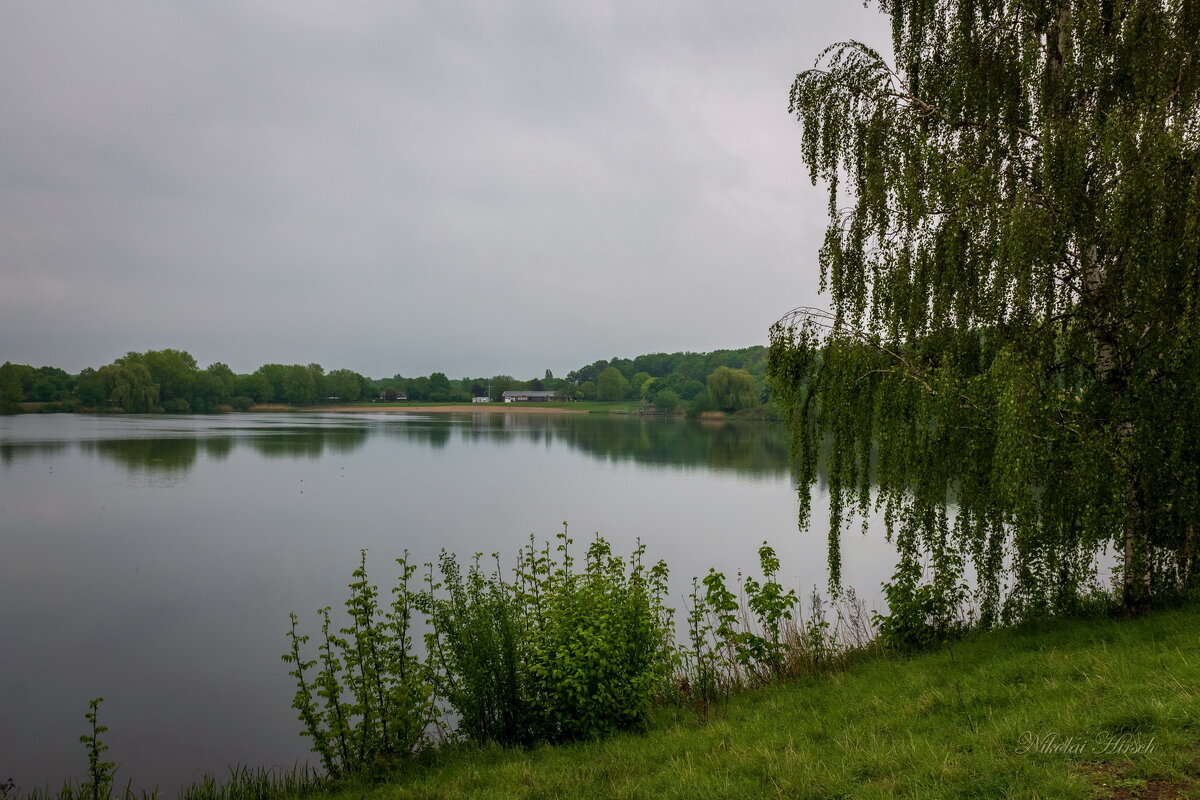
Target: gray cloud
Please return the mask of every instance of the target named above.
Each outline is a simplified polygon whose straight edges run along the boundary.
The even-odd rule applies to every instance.
[[[246,371],[268,361],[315,361],[376,376],[446,371],[453,375],[557,373],[608,355],[762,344],[770,322],[793,305],[816,300],[815,256],[824,224],[823,195],[808,185],[798,157],[798,130],[785,112],[789,80],[828,43],[851,37],[886,45],[885,18],[856,4],[708,3],[403,2],[254,0],[161,3],[131,0],[94,4],[18,0],[0,9],[0,280],[0,359],[77,369],[100,365],[130,349],[175,346]]]

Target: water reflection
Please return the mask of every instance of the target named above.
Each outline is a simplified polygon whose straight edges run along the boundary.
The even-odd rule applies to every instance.
[[[78,443],[83,454],[98,456],[123,466],[131,473],[156,473],[169,476],[175,476],[188,471],[194,466],[203,440],[179,438],[175,439],[150,439],[108,440]]]
[[[548,447],[560,444],[605,462],[627,462],[676,469],[709,469],[763,477],[784,477],[789,471],[788,441],[782,426],[753,423],[713,423],[602,415],[503,413],[426,415],[335,415],[162,418],[139,417],[137,429],[117,425],[97,438],[73,442],[41,439],[47,425],[38,424],[35,431],[0,442],[0,462],[7,466],[28,457],[60,454],[75,446],[84,454],[117,463],[133,474],[180,478],[195,466],[200,457],[221,462],[237,449],[248,449],[265,459],[318,459],[329,454],[349,454],[361,448],[373,435],[442,450],[454,437],[468,444],[486,441],[489,445],[530,442]]]
[[[532,534],[551,537],[566,519],[580,540],[600,531],[623,553],[644,541],[650,557],[670,563],[673,601],[682,603],[692,578],[715,566],[730,575],[754,566],[756,548],[767,539],[777,548],[789,586],[802,591],[825,584],[825,531],[798,532],[785,431],[761,424],[702,425],[680,420],[493,412],[456,415],[380,414],[234,414],[204,417],[39,415],[0,418],[0,627],[6,652],[20,653],[0,670],[0,775],[28,788],[86,776],[78,735],[88,699],[104,695],[111,754],[134,785],[170,791],[205,769],[221,773],[228,764],[292,764],[309,756],[290,705],[294,688],[280,659],[290,611],[312,623],[314,609],[340,602],[360,547],[369,550],[374,578],[389,585],[388,567],[406,550],[421,562],[440,551],[514,554]],[[845,536],[846,583],[869,591],[890,574],[895,555],[880,539]],[[813,519],[826,514],[818,497]]]

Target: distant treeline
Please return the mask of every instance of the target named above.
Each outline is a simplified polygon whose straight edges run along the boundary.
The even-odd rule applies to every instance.
[[[439,371],[424,377],[371,379],[346,368],[327,372],[320,364],[265,364],[250,374],[237,374],[220,361],[202,369],[188,352],[172,349],[131,352],[105,366],[72,375],[57,367],[35,367],[6,362],[0,369],[0,410],[17,411],[22,403],[42,403],[45,411],[118,410],[133,413],[209,413],[225,408],[245,409],[269,402],[303,407],[320,403],[404,399],[417,402],[468,402],[483,395],[498,401],[507,390],[553,390],[567,400],[610,401],[645,401],[668,413],[683,408],[695,413],[710,410],[734,411],[757,408],[767,400],[762,377],[765,369],[766,347],[753,347],[704,353],[659,353],[597,361],[557,378],[547,369],[542,377],[523,381],[508,375],[454,379]]]

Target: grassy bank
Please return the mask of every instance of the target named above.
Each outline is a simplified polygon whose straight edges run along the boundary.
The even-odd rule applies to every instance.
[[[737,696],[705,717],[688,710],[660,711],[647,735],[622,735],[598,743],[540,748],[529,751],[465,748],[436,751],[382,785],[357,784],[328,796],[335,798],[642,798],[761,797],[830,798],[961,798],[970,797],[1069,798],[1200,797],[1200,606],[1194,605],[1133,620],[1098,619],[1076,620],[987,634],[912,658],[884,657],[865,660],[845,672],[771,686]]]

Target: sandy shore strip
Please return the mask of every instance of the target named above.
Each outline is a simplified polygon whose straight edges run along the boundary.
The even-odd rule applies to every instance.
[[[406,406],[382,406],[378,407],[351,405],[335,405],[295,408],[290,410],[301,412],[373,413],[521,413],[556,414],[585,414],[589,412],[585,409],[572,409],[556,407],[541,407],[537,404],[495,403],[475,403],[471,404],[424,406],[420,405]],[[254,406],[250,411],[264,411],[289,410],[287,406]]]

